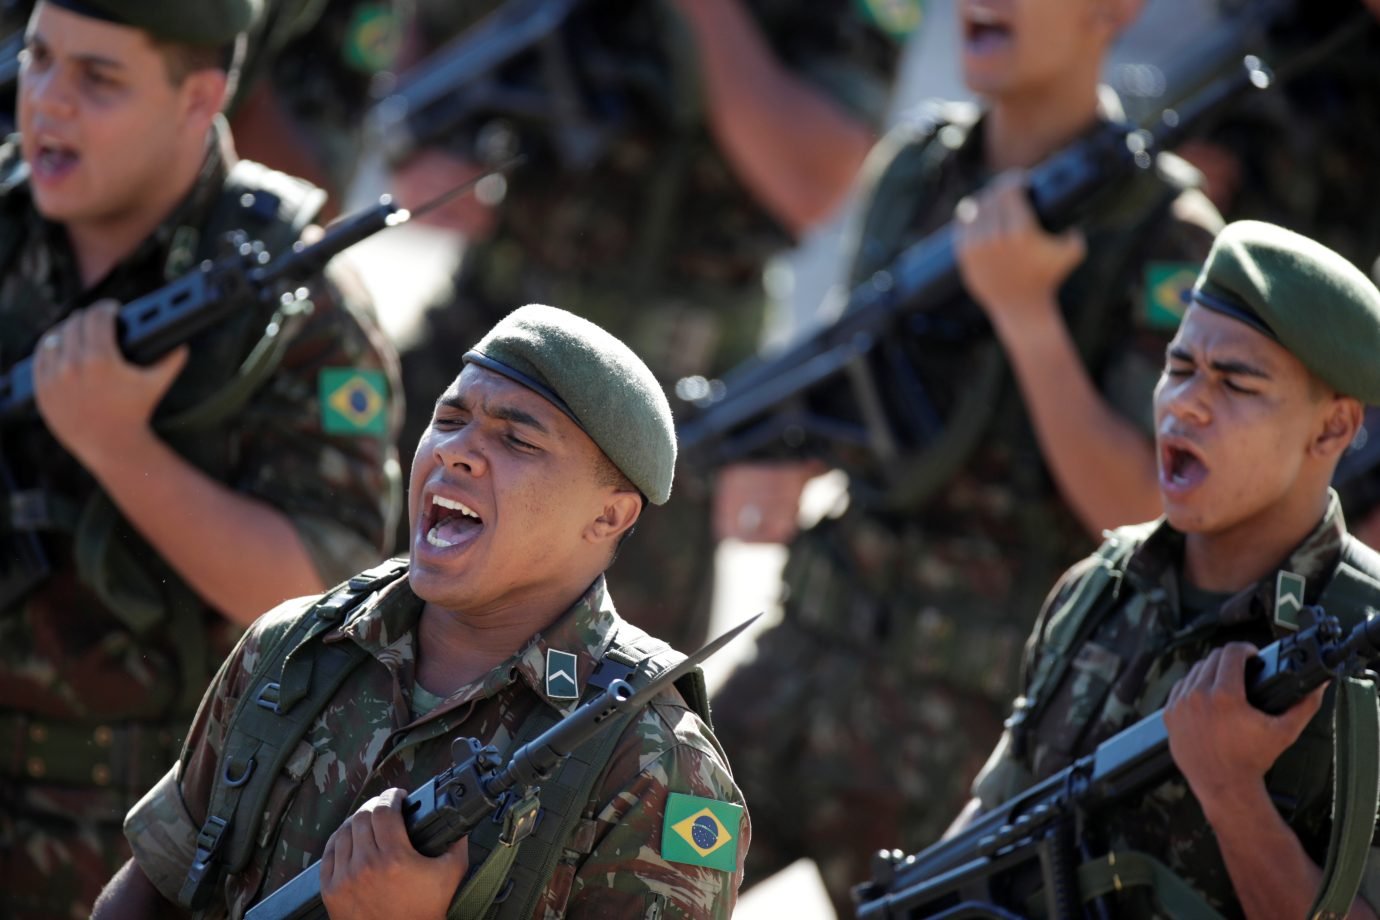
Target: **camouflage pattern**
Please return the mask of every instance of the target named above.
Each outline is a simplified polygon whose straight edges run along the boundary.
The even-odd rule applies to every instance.
[[[0,915],[38,918],[84,916],[110,874],[128,857],[119,826],[124,811],[174,762],[179,737],[200,694],[235,639],[234,627],[200,601],[131,526],[116,516],[111,544],[119,551],[101,570],[149,590],[156,614],[144,621],[105,604],[81,574],[70,520],[42,536],[54,569],[50,577],[17,605],[0,614]],[[395,355],[383,338],[362,295],[333,281],[313,288],[314,312],[291,339],[279,368],[235,414],[210,430],[163,434],[168,443],[199,468],[245,495],[259,499],[287,514],[328,585],[381,558],[401,502],[392,437],[401,414]],[[0,278],[0,367],[7,368],[32,351],[42,332],[74,310],[107,296],[127,302],[185,271],[216,243],[197,239],[226,195],[232,195],[220,150],[215,147],[191,193],[142,246],[93,289],[83,290],[64,230],[37,215],[22,184],[0,198],[0,236],[13,244]],[[21,489],[42,489],[75,510],[99,499],[98,485],[34,417],[5,426],[0,440]],[[155,424],[213,393],[261,336],[267,317],[248,311],[194,338],[191,361],[155,414]],[[378,371],[391,382],[388,437],[323,434],[317,376],[331,366]],[[204,522],[204,534],[214,539],[215,522]]]
[[[756,351],[765,301],[760,277],[766,258],[792,244],[790,236],[752,197],[712,139],[696,88],[671,86],[657,111],[680,112],[680,124],[638,124],[621,133],[606,156],[587,172],[563,171],[547,164],[527,168],[510,177],[493,238],[467,247],[450,299],[430,310],[414,345],[403,347],[403,375],[413,406],[403,430],[402,452],[409,455],[429,420],[431,395],[443,391],[459,370],[459,355],[509,310],[529,302],[554,304],[590,319],[626,343],[646,362],[670,394],[680,377],[722,373]],[[611,572],[629,620],[679,648],[698,648],[706,636],[713,581],[713,540],[709,521],[708,482],[682,465],[669,506],[638,525],[638,538],[627,543]],[[794,71],[872,123],[880,120],[899,46],[863,17],[858,4],[845,0],[812,4],[807,14],[792,0],[743,0],[774,52]],[[427,29],[464,24],[482,4],[422,3]],[[664,31],[647,39],[686,57],[691,38]],[[666,4],[644,4],[643,20]]]
[[[275,783],[248,867],[225,884],[225,901],[208,915],[235,917],[321,856],[329,836],[363,801],[392,787],[414,789],[451,765],[451,739],[470,736],[508,753],[523,721],[544,706],[568,713],[576,702],[548,697],[544,683],[548,648],[573,653],[578,659],[577,682],[581,691],[618,630],[628,628],[617,614],[601,576],[563,616],[486,675],[456,690],[432,709],[416,686],[416,627],[423,605],[403,579],[386,589],[368,609],[328,635],[324,641],[356,642],[369,653],[314,721]],[[751,829],[746,810],[741,820],[738,869],[731,873],[664,861],[659,855],[665,803],[673,791],[744,804],[716,740],[673,689],[658,696],[624,732],[532,917],[642,918],[647,916],[727,918],[733,909]],[[269,629],[301,614],[313,598],[287,603],[255,624],[228,662],[193,724],[185,758],[128,815],[126,830],[140,867],[166,897],[175,898],[190,864],[234,704],[249,689],[261,642]]]
[[[848,510],[802,533],[791,546],[785,575],[784,622],[761,639],[757,658],[731,676],[713,702],[721,738],[757,811],[759,834],[748,868],[748,886],[804,856],[819,864],[837,912],[851,914],[848,887],[868,876],[868,859],[879,847],[915,849],[936,839],[966,800],[967,784],[999,731],[1024,637],[1049,585],[1091,542],[1051,480],[1017,388],[1006,370],[998,344],[970,301],[960,297],[936,314],[971,332],[954,339],[936,321],[932,338],[906,338],[908,363],[941,409],[962,414],[957,424],[979,423],[974,447],[964,454],[919,453],[896,465],[933,484],[921,494],[908,483],[882,480],[865,467],[851,468]],[[1147,296],[1147,270],[1158,263],[1201,263],[1217,226],[1215,211],[1197,193],[1181,193],[1169,212],[1153,203],[1174,197],[1158,180],[1142,174],[1093,203],[1084,226],[1090,255],[1060,290],[1059,300],[1088,369],[1113,407],[1151,437],[1151,395],[1174,324],[1155,320]],[[971,111],[933,110],[895,130],[874,155],[867,171],[871,201],[857,240],[854,281],[870,277],[904,247],[949,221],[958,200],[986,180],[980,125],[965,135],[956,125],[972,122]],[[994,385],[991,401],[961,409],[963,396]],[[887,386],[895,367],[878,364],[879,384]]]
[[[1049,690],[1049,703],[1026,731],[1024,756],[1015,756],[1010,730],[1005,733],[972,789],[986,807],[993,807],[1094,749],[1101,742],[1165,705],[1172,686],[1211,650],[1236,640],[1263,646],[1284,634],[1273,622],[1276,573],[1217,604],[1187,604],[1180,569],[1184,537],[1164,523],[1142,532],[1143,542],[1132,552],[1117,602],[1074,655],[1067,679]],[[1216,839],[1185,779],[1177,776],[1107,815],[1097,826],[1102,839],[1092,842],[1093,853],[1103,847],[1141,851],[1163,862],[1227,917],[1243,916]],[[1323,708],[1266,778],[1273,791],[1284,769],[1305,779],[1288,787],[1296,804],[1286,817],[1310,856],[1321,866],[1326,853],[1330,821],[1333,695],[1330,690]],[[1323,520],[1279,567],[1306,578],[1305,602],[1316,603],[1339,559],[1346,525],[1335,492]],[[1042,641],[1090,569],[1086,563],[1072,568],[1054,591],[1027,648],[1026,674],[1030,674],[1049,653]],[[1159,916],[1144,891],[1115,897],[1115,917]],[[1373,849],[1361,893],[1372,905],[1380,901],[1380,855]]]

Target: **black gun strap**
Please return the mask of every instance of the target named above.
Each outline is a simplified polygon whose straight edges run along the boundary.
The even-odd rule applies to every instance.
[[[336,587],[284,627],[278,636],[266,641],[247,692],[241,698],[231,718],[207,806],[207,817],[197,837],[197,852],[178,898],[183,907],[199,910],[207,906],[223,871],[240,872],[248,862],[259,830],[258,823],[275,780],[295,747],[349,674],[367,658],[367,652],[353,641],[324,645],[312,641],[340,624],[378,591],[407,574],[406,559],[392,559]]]

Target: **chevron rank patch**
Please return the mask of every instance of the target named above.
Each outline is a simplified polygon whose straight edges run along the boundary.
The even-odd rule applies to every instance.
[[[388,385],[385,375],[380,371],[345,368],[326,368],[321,371],[318,380],[322,427],[327,434],[356,435],[363,434],[384,437],[387,433],[387,401]]]
[[[671,792],[667,802],[663,829],[662,856],[669,861],[732,872],[737,868],[738,832],[742,811],[741,806],[712,799]]]
[[[579,693],[577,681],[578,659],[576,654],[549,648],[547,649],[545,679],[546,695],[552,699],[579,699]]]
[[[1295,631],[1300,628],[1300,616],[1304,603],[1306,580],[1301,576],[1291,572],[1280,570],[1277,576],[1274,621],[1280,627]]]
[[[1192,263],[1168,262],[1152,262],[1146,265],[1143,316],[1143,322],[1150,329],[1172,331],[1177,329],[1190,301],[1190,293],[1199,272],[1199,265]]]

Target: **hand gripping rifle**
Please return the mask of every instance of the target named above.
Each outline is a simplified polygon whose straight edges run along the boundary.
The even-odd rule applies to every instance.
[[[314,244],[297,243],[292,250],[274,259],[261,245],[234,234],[232,254],[202,263],[199,267],[167,285],[121,306],[117,320],[117,340],[122,354],[138,364],[150,364],[205,329],[254,304],[291,303],[305,299],[307,292],[301,285],[320,273],[335,255],[387,227],[396,226],[471,189],[478,178],[449,191],[413,212],[400,208],[386,195],[374,206],[339,219]],[[29,507],[32,497],[20,491],[0,452],[0,610],[4,610],[45,578],[50,568],[45,551],[34,527],[25,525],[43,510]],[[0,374],[0,431],[34,409],[33,356],[28,356]],[[511,160],[494,171],[504,172],[516,164]]]
[[[616,721],[616,716],[635,712],[757,621],[760,613],[723,634],[671,670],[636,691],[625,680],[617,679],[602,693],[517,750],[504,762],[494,745],[482,746],[474,738],[457,738],[452,745],[454,765],[412,792],[403,803],[403,818],[410,842],[421,853],[434,858],[503,806],[514,791],[520,793],[514,800],[535,802],[538,783],[553,776],[557,767],[577,748]],[[321,899],[320,861],[318,860],[247,912],[245,920],[298,920],[327,917]],[[515,822],[515,836],[520,840],[537,816],[535,806]]]
[[[874,857],[873,879],[855,889],[859,918],[870,920],[940,916],[1019,917],[1036,885],[1040,885],[1049,918],[1083,917],[1072,843],[1075,827],[1132,794],[1152,788],[1174,771],[1161,711],[1150,715],[1099,745],[1097,749],[990,812],[984,813],[960,833],[912,856],[883,852]],[[1371,617],[1346,633],[1337,620],[1315,607],[1305,609],[1307,627],[1262,649],[1247,667],[1247,697],[1254,706],[1274,715],[1286,711],[1328,680],[1359,674],[1380,658],[1380,617]]]

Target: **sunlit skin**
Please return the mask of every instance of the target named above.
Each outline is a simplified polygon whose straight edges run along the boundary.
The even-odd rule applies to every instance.
[[[1332,469],[1360,422],[1361,405],[1355,400],[1326,393],[1298,358],[1260,332],[1232,318],[1196,306],[1190,308],[1167,352],[1166,364],[1155,394],[1159,486],[1165,515],[1172,526],[1186,534],[1186,573],[1192,582],[1205,590],[1236,590],[1262,576],[1308,534],[1324,514]]]
[[[165,59],[145,32],[87,17],[41,2],[29,23],[19,79],[17,107],[22,153],[31,168],[35,206],[45,217],[65,224],[80,258],[88,247],[99,249],[81,265],[90,284],[148,235],[186,193],[204,158],[208,130],[224,99],[226,75],[220,70],[199,70],[176,86],[170,81]],[[103,251],[114,247],[124,250],[111,254]]]

